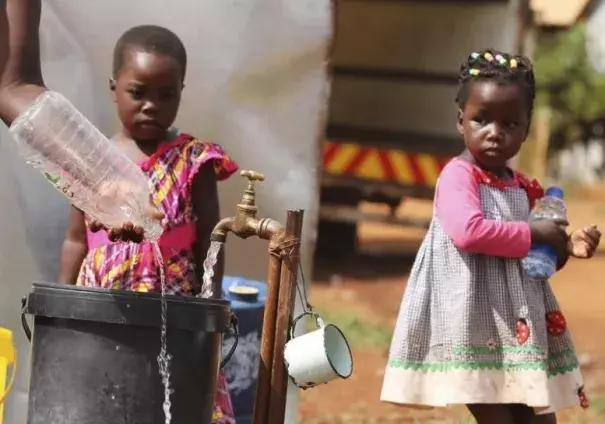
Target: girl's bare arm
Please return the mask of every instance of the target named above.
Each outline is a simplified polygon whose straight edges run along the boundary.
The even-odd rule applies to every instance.
[[[6,125],[10,125],[19,114],[26,110],[33,100],[46,89],[44,83],[41,72],[39,38],[39,27],[41,11],[41,0],[0,0],[0,118]]]
[[[62,249],[59,277],[58,282],[65,284],[76,284],[77,279],[83,262],[88,252],[88,246],[87,241],[85,221],[83,212],[71,205],[69,223]]]

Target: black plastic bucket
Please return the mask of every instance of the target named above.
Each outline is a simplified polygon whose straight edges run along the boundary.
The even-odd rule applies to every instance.
[[[28,424],[164,424],[165,417],[163,410],[164,388],[159,375],[157,359],[160,349],[161,298],[158,294],[117,291],[42,283],[35,283],[31,292],[24,300],[23,313],[34,316],[33,331],[27,336],[31,338],[32,363],[29,386]],[[222,336],[233,322],[228,301],[176,296],[166,296],[168,308],[168,351],[171,356],[172,424],[211,424],[215,396]],[[29,333],[27,322],[23,315],[24,330]]]

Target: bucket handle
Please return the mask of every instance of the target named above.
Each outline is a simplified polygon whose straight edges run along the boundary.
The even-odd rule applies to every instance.
[[[239,334],[238,321],[237,316],[232,311],[230,314],[230,322],[231,332],[234,338],[234,342],[229,351],[222,360],[220,364],[220,369],[224,368],[234,354],[239,342]]]
[[[29,342],[30,341],[31,343],[31,334],[32,336],[31,330],[27,321],[26,317],[27,297],[23,297],[22,299],[22,303],[21,316],[22,327],[26,336]]]
[[[324,328],[325,324],[323,320],[320,315],[315,312],[307,311],[305,312],[304,312],[294,319],[291,325],[290,330],[290,339],[291,339],[295,338],[294,333],[297,325],[299,321],[303,318],[307,316],[313,316],[315,319],[316,324],[318,329]]]

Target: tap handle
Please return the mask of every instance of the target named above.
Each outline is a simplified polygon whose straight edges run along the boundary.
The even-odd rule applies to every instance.
[[[253,189],[254,187],[254,183],[257,181],[264,181],[265,177],[264,175],[255,171],[249,170],[242,170],[240,173],[241,176],[248,179],[248,189]]]

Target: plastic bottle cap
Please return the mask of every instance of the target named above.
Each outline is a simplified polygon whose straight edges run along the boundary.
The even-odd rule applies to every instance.
[[[563,191],[561,188],[554,186],[548,188],[545,193],[545,196],[550,196],[555,197],[561,199],[563,199]]]

